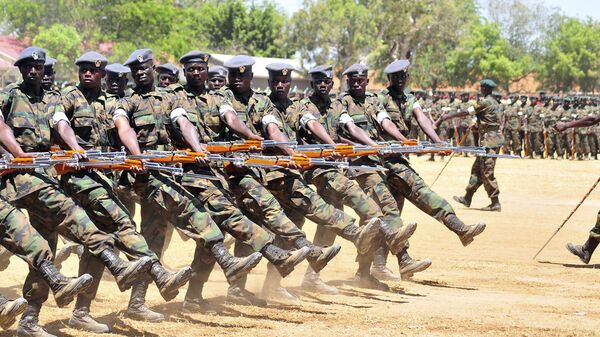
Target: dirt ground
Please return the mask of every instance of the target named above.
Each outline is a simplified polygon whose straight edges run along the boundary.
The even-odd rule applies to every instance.
[[[219,315],[179,314],[184,291],[174,300],[165,304],[154,286],[149,292],[148,303],[153,309],[170,314],[166,322],[156,324],[136,322],[123,316],[130,292],[121,293],[109,276],[105,276],[92,310],[97,320],[111,325],[114,336],[442,336],[600,336],[600,253],[586,266],[564,249],[566,242],[582,243],[595,222],[600,203],[600,188],[596,189],[562,230],[540,255],[537,262],[531,258],[597,179],[600,169],[599,161],[498,160],[496,173],[501,187],[502,213],[489,213],[465,208],[451,201],[459,216],[467,223],[486,221],[487,230],[467,248],[462,247],[458,238],[443,226],[410,205],[406,206],[402,216],[405,221],[417,221],[419,226],[411,242],[412,257],[433,259],[433,265],[409,282],[390,283],[392,293],[360,289],[350,284],[356,268],[353,246],[338,239],[343,248],[340,254],[322,273],[323,279],[340,288],[341,294],[334,296],[317,295],[305,292],[299,286],[306,267],[305,261],[284,283],[303,300],[301,306],[273,306],[258,308],[225,304],[226,284],[222,272],[216,269],[205,288],[205,297],[220,309]],[[454,158],[434,189],[448,199],[464,192],[473,158]],[[42,311],[41,322],[52,333],[62,336],[93,336],[67,327],[70,309],[58,309],[51,298]],[[18,296],[27,270],[24,263],[13,256],[11,265],[0,277],[0,292],[11,297]],[[175,235],[165,258],[166,265],[180,267],[192,262],[193,245]],[[439,161],[431,163],[422,158],[412,158],[413,165],[429,184],[444,164]],[[263,261],[249,277],[249,290],[259,292],[267,268]],[[484,207],[488,201],[482,187],[473,201],[473,207]],[[68,275],[76,274],[76,259],[71,256],[63,269]],[[396,259],[390,259],[387,265],[397,272]],[[312,238],[315,226],[307,223],[306,230]],[[0,336],[12,336],[13,331],[0,332]]]

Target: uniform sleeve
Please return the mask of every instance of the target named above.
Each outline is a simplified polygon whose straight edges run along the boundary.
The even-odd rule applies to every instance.
[[[227,97],[223,95],[224,96],[218,95],[220,96],[216,97],[217,103],[218,108],[219,106],[219,115],[222,122],[225,123],[225,113],[230,112],[236,115],[237,115],[237,113],[233,107],[233,105]]]
[[[62,109],[55,109],[51,119],[50,127],[55,128],[60,121],[64,121],[71,125],[70,120],[66,113],[73,111],[73,105],[71,99],[73,98],[67,93],[63,94],[65,95],[61,95],[60,101],[62,105]]]
[[[386,110],[385,105],[378,101],[377,106],[377,112],[376,119],[377,123],[381,126],[381,125],[385,119],[387,119],[391,120],[391,118],[387,111]]]
[[[277,116],[275,112],[276,108],[275,108],[270,100],[268,100],[265,106],[264,113],[261,118],[261,122],[263,130],[266,133],[267,128],[269,124],[276,124],[279,129],[283,129],[283,124],[282,122]]]
[[[133,109],[134,105],[131,97],[125,97],[118,100],[115,110],[113,114],[113,121],[115,121],[119,118],[124,117],[128,119],[129,121],[129,115]]]
[[[1,121],[5,121],[4,114],[7,113],[8,107],[7,108],[8,97],[8,93],[4,92],[0,92],[0,119]]]

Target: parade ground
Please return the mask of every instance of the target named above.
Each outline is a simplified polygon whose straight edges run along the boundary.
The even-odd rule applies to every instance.
[[[225,303],[227,285],[221,270],[215,270],[203,293],[219,312],[215,315],[180,313],[185,287],[175,300],[165,304],[155,286],[150,287],[146,303],[153,309],[169,315],[168,321],[157,324],[138,322],[123,316],[130,292],[120,293],[114,280],[102,282],[91,312],[96,320],[112,327],[112,333],[103,336],[374,336],[600,336],[600,256],[594,256],[589,265],[584,265],[564,248],[567,242],[583,243],[595,222],[600,203],[600,187],[595,190],[535,261],[531,258],[576,205],[596,180],[600,171],[600,161],[513,160],[498,159],[496,170],[501,192],[502,212],[489,213],[463,207],[452,200],[457,213],[468,225],[485,220],[488,229],[465,249],[457,237],[442,225],[407,203],[403,212],[403,221],[418,221],[418,230],[411,240],[411,255],[415,258],[430,258],[434,262],[428,270],[416,275],[412,281],[391,282],[392,293],[357,288],[351,284],[356,268],[354,247],[349,242],[338,239],[343,248],[341,252],[322,273],[322,279],[340,288],[340,295],[318,295],[302,291],[300,285],[307,263],[302,263],[283,283],[303,300],[300,306],[273,305],[263,308],[234,305]],[[468,180],[473,158],[454,158],[433,189],[449,200],[455,195],[461,195]],[[94,336],[68,327],[71,309],[58,309],[52,297],[41,311],[40,322],[48,331],[61,336]],[[0,292],[11,299],[22,295],[21,288],[28,267],[16,257],[11,257],[11,264],[0,279]],[[172,268],[190,265],[194,244],[175,235],[163,262]],[[424,157],[410,159],[417,172],[430,184],[445,162],[428,162]],[[267,268],[265,260],[249,275],[249,290],[259,293]],[[67,275],[77,274],[77,260],[73,254],[61,269]],[[476,208],[490,204],[482,187],[475,196],[472,206]],[[398,272],[396,258],[389,258],[388,267]],[[314,234],[314,224],[308,223],[304,226],[310,237]],[[0,336],[12,336],[14,325],[12,330],[0,332]],[[105,281],[112,277],[105,273]]]

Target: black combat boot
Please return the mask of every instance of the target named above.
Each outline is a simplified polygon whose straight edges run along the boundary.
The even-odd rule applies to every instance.
[[[185,285],[189,281],[192,276],[192,267],[185,267],[174,273],[169,272],[162,266],[160,262],[155,261],[150,269],[150,275],[157,286],[163,299],[168,302],[177,296],[179,288]]]
[[[60,273],[60,272],[51,261],[43,261],[38,268],[38,271],[42,277],[48,284],[50,288],[54,292],[54,297],[58,307],[63,307],[71,303],[77,294],[87,289],[92,284],[93,278],[88,274],[84,274],[77,278],[69,278]]]
[[[130,262],[123,260],[113,251],[109,249],[105,249],[98,257],[103,263],[115,278],[120,291],[124,291],[130,288],[142,278],[146,275],[146,273],[151,266],[152,262],[150,258],[145,256],[135,261]]]
[[[371,268],[371,274],[376,278],[381,281],[399,281],[402,279],[392,272],[387,266],[387,257],[390,251],[385,247],[380,247],[374,254],[373,264]]]
[[[258,265],[262,257],[260,253],[256,252],[246,257],[242,258],[234,257],[227,251],[222,242],[217,242],[210,247],[210,250],[219,265],[223,270],[227,279],[230,280],[234,280],[239,277],[248,273],[252,269]]]
[[[300,299],[296,296],[291,293],[284,287],[280,285],[281,277],[276,269],[272,264],[267,264],[267,272],[263,286],[262,291],[262,297],[268,301],[266,302],[273,302],[285,304],[291,304],[296,305],[301,303]]]
[[[17,335],[20,337],[57,337],[54,335],[50,334],[43,329],[39,324],[39,313],[41,309],[41,303],[35,302],[29,302],[18,324],[17,330]]]
[[[227,302],[235,304],[252,306],[263,307],[267,307],[267,302],[263,299],[259,298],[253,293],[245,289],[245,282],[240,282],[245,279],[242,276],[242,278],[231,283],[228,289],[227,298],[226,297]]]
[[[304,237],[300,237],[293,243],[296,247],[301,249],[305,247],[309,247],[309,252],[307,256],[307,260],[315,272],[319,272],[326,266],[328,262],[332,259],[340,252],[341,246],[337,244],[335,244],[329,247],[324,247],[316,246],[309,241]]]
[[[15,322],[18,315],[22,314],[26,310],[27,306],[27,301],[23,298],[18,298],[14,300],[9,300],[0,295],[0,326],[5,330],[9,329]]]
[[[464,197],[457,196],[453,196],[453,199],[457,202],[462,204],[467,207],[470,207],[472,201],[473,193],[471,192],[466,192],[466,193]]]
[[[383,234],[387,245],[391,251],[396,253],[400,251],[405,245],[405,241],[409,239],[414,233],[416,229],[417,225],[415,222],[410,223],[395,230],[391,226],[385,222],[381,220],[380,225],[381,231]]]
[[[567,249],[573,254],[579,257],[582,262],[588,264],[591,258],[593,253],[597,247],[599,243],[599,241],[593,237],[589,237],[587,241],[582,245],[575,245],[571,243],[567,243]]]
[[[373,243],[379,233],[380,229],[379,223],[380,219],[376,218],[372,218],[366,225],[359,227],[353,224],[348,226],[344,228],[340,234],[341,237],[354,243],[357,249],[359,256],[368,253],[372,248]]]
[[[389,286],[386,284],[378,280],[370,274],[370,271],[372,259],[367,256],[359,256],[357,258],[359,266],[358,270],[355,275],[354,281],[355,285],[361,288],[373,289],[378,290],[385,291],[389,291]]]
[[[165,318],[163,314],[153,311],[145,305],[145,298],[149,283],[144,280],[142,280],[133,286],[128,308],[125,314],[128,317],[135,320],[150,322],[159,322],[164,321]]]
[[[261,251],[262,255],[270,262],[276,267],[282,277],[286,277],[288,275],[294,270],[295,266],[302,262],[312,250],[308,247],[303,247],[299,249],[293,250],[285,250],[278,247],[272,244],[266,244]]]
[[[304,278],[301,285],[303,289],[314,292],[323,294],[334,295],[340,293],[336,287],[326,284],[320,277],[319,273],[316,272],[309,266],[306,271]]]
[[[476,225],[472,225],[468,226],[463,223],[455,214],[449,214],[444,220],[444,224],[451,230],[458,235],[463,245],[464,246],[468,246],[474,239],[474,237],[480,234],[484,231],[486,227],[485,223],[480,223]]]
[[[426,269],[430,266],[432,262],[428,259],[420,260],[413,260],[409,255],[406,248],[400,252],[397,256],[401,278],[405,280],[409,279],[413,277],[414,273],[420,272]]]
[[[192,313],[217,314],[217,311],[213,308],[209,302],[204,299],[202,294],[204,282],[199,281],[192,278],[189,283],[185,298],[182,306],[183,312]]]
[[[483,211],[491,211],[500,212],[501,210],[501,205],[500,205],[498,197],[492,197],[491,200],[491,204],[481,209]]]

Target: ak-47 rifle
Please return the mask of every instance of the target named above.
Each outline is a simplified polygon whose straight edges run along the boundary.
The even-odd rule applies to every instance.
[[[244,161],[244,165],[248,165],[277,166],[286,168],[294,165],[304,169],[316,166],[325,166],[357,171],[386,171],[387,169],[379,166],[351,165],[345,161],[329,161],[322,158],[310,158],[302,155],[286,156],[269,156],[251,155]]]
[[[381,142],[374,146],[366,145],[336,144],[313,144],[299,145],[294,148],[295,152],[303,155],[309,158],[324,158],[332,156],[339,156],[347,158],[374,155],[396,153],[406,154],[411,153],[424,153],[424,147],[415,140],[410,140],[402,142]]]
[[[186,150],[170,151],[161,151],[149,150],[140,155],[128,156],[128,159],[142,160],[147,163],[162,164],[174,163],[175,164],[198,164],[200,159],[211,162],[221,162],[225,166],[230,165],[250,167],[267,168],[281,168],[284,166],[266,164],[264,165],[256,163],[248,162],[242,157],[225,157],[221,155],[202,152],[195,152]]]
[[[284,141],[262,140],[240,140],[242,141],[224,142],[209,142],[207,145],[207,152],[214,154],[218,154],[230,152],[241,152],[262,151],[267,148],[279,146],[288,146],[294,148],[298,143],[294,141]]]

